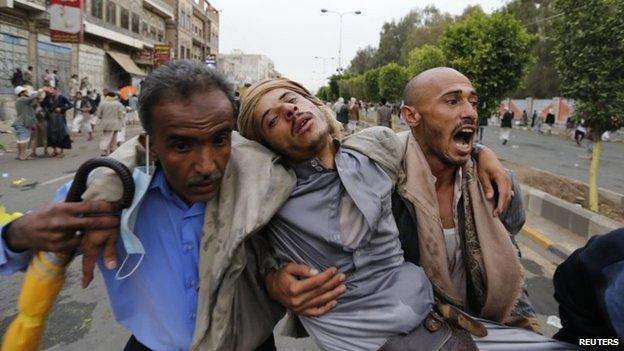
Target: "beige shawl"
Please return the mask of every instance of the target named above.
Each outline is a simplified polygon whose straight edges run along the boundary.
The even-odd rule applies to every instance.
[[[479,267],[486,292],[483,307],[480,312],[479,317],[498,322],[504,322],[517,302],[521,292],[522,270],[516,250],[504,226],[499,219],[492,216],[494,202],[486,198],[477,176],[466,179],[471,200],[477,235],[481,251]],[[447,262],[447,252],[442,230],[437,197],[432,174],[424,155],[412,134],[408,132],[402,135],[402,139],[406,139],[407,146],[403,164],[403,170],[398,183],[398,189],[401,195],[413,205],[417,220],[417,228],[420,256],[420,263],[431,281],[438,296],[460,307],[464,307],[461,295],[452,283]],[[472,168],[472,174],[476,174],[475,165],[469,160],[463,167]]]

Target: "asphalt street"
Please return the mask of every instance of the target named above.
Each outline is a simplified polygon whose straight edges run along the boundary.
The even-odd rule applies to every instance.
[[[498,138],[500,128],[491,125],[485,129],[483,143],[494,150],[500,158],[510,161],[548,171],[558,175],[581,181],[587,183],[591,161],[588,157],[590,155],[586,147],[590,141],[585,140],[580,148],[573,140],[561,135],[546,135],[520,129],[512,129],[511,140],[504,146]],[[599,187],[619,193],[624,195],[624,177],[622,177],[622,165],[624,165],[624,142],[604,142],[602,147],[601,164],[599,175]]]
[[[43,350],[121,350],[130,335],[116,323],[111,312],[106,292],[99,274],[93,284],[85,290],[80,287],[80,263],[78,258],[70,267],[66,284],[51,314],[43,342]],[[24,211],[44,205],[49,202],[57,188],[71,179],[73,174],[82,162],[99,154],[96,141],[87,142],[82,138],[78,138],[73,149],[68,151],[64,159],[51,159],[45,158],[29,161],[18,161],[14,159],[15,154],[9,153],[0,156],[0,205],[5,206],[10,211]],[[529,242],[521,239],[520,243],[523,254],[522,262],[526,271],[526,278],[531,298],[539,315],[546,335],[551,335],[557,330],[546,322],[548,317],[557,314],[557,308],[552,296],[552,275],[556,265]],[[486,143],[497,151],[502,157],[507,158],[511,155],[520,158],[534,159],[537,166],[541,160],[536,154],[539,149],[538,138],[529,133],[515,132],[510,146],[503,147],[497,145],[494,128],[490,127],[486,133]],[[16,299],[21,285],[22,275],[18,274],[10,277],[0,277],[0,334],[4,332],[16,312]],[[278,336],[277,341],[279,350],[316,350],[314,343],[308,338],[299,340]],[[22,177],[31,182],[37,182],[34,186],[23,188],[11,187],[11,181]],[[572,145],[564,148],[567,158],[579,162],[574,156],[583,150]],[[618,156],[616,148],[623,145],[606,146],[606,159],[616,161]],[[547,137],[548,150],[566,142],[553,137]],[[135,135],[139,130],[135,127],[128,135]],[[556,155],[555,151],[548,151],[548,155]],[[512,146],[519,145],[518,149]]]

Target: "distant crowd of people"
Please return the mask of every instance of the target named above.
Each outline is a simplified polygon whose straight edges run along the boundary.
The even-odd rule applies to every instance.
[[[343,134],[348,135],[354,133],[362,120],[361,114],[367,114],[372,111],[375,111],[377,116],[375,123],[377,125],[392,128],[392,113],[396,114],[397,112],[394,106],[388,102],[386,98],[381,98],[378,104],[365,102],[352,96],[347,103],[343,97],[339,97],[333,105],[328,104],[336,115],[337,121],[341,123],[343,128]]]
[[[68,95],[64,95],[59,88],[60,82],[56,69],[51,74],[47,68],[42,77],[43,86],[35,91],[33,82],[32,65],[24,72],[17,68],[11,81],[14,85],[16,118],[12,125],[15,133],[18,160],[30,160],[38,157],[37,148],[43,148],[42,156],[61,158],[65,155],[64,150],[71,149],[73,141],[81,135],[87,136],[87,141],[93,140],[95,131],[101,131],[101,135],[99,148],[102,155],[107,155],[114,151],[125,139],[126,124],[139,124],[137,89],[131,85],[120,86],[118,91],[104,89],[102,94],[91,88],[88,77],[83,77],[80,82],[77,74],[72,75],[68,85]]]

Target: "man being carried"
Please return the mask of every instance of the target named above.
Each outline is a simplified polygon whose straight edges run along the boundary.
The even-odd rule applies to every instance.
[[[451,338],[447,344],[471,342],[465,333],[454,333],[452,339],[449,327],[426,330],[422,322],[442,324],[442,320],[432,321],[430,316],[433,300],[429,283],[420,268],[404,261],[397,229],[391,210],[391,195],[399,172],[404,150],[395,133],[386,128],[371,128],[345,139],[342,143],[337,140],[338,128],[322,103],[299,84],[286,79],[260,81],[248,89],[243,96],[238,123],[240,133],[247,138],[263,143],[282,156],[297,176],[297,183],[291,195],[267,226],[268,237],[280,263],[305,264],[318,271],[336,267],[343,285],[338,288],[343,295],[330,313],[312,318],[301,316],[303,325],[319,346],[328,350],[376,350],[383,346],[387,350],[412,350],[431,349],[433,340],[443,345],[446,337]],[[406,348],[399,334],[407,334],[409,340],[420,340]],[[269,277],[269,291],[275,295],[274,279]],[[330,291],[328,295],[334,296],[337,291]]]
[[[521,289],[522,274],[516,250],[505,227],[496,216],[500,216],[514,234],[522,227],[524,220],[518,187],[510,209],[501,215],[502,209],[493,205],[494,192],[487,182],[477,182],[476,170],[470,158],[475,130],[477,96],[468,80],[456,71],[448,69],[436,69],[422,74],[408,85],[402,114],[413,131],[401,135],[401,153],[402,165],[398,177],[398,192],[393,195],[393,208],[406,261],[421,265],[433,285],[434,292],[443,309],[451,305],[477,316],[498,322],[507,321],[517,322],[533,316],[531,306],[516,305]],[[353,233],[363,229],[371,221],[343,220],[345,213],[353,215],[353,202],[365,209],[376,208],[374,200],[362,201],[375,187],[369,184],[357,187],[358,191],[351,194],[348,175],[339,168],[337,172],[344,186],[344,193],[360,201],[342,199],[341,205],[329,205],[330,211],[340,210],[332,218],[340,218],[340,224],[350,224],[342,231],[323,230],[330,238],[319,238],[306,245],[300,240],[314,232],[298,229],[309,221],[299,217],[295,223],[287,216],[292,210],[284,210],[300,196],[308,195],[315,171],[304,172],[310,179],[300,180],[297,186],[303,189],[283,207],[268,228],[274,231],[271,238],[280,258],[309,265],[317,269],[336,255],[326,255],[318,259],[315,253],[319,244],[334,244],[334,250],[322,250],[334,254],[342,249],[351,251],[355,262],[374,262],[366,255],[373,253],[375,246],[365,240],[384,237],[379,234],[359,236]],[[335,293],[330,283],[317,294],[300,287],[306,280],[297,280],[288,273],[302,277],[307,267],[287,265],[270,276],[267,283],[269,292],[274,298],[301,315],[308,332],[314,335],[319,329],[327,334],[327,330],[342,331],[345,323],[335,323],[315,328],[304,316],[318,316],[313,308],[326,302]],[[475,339],[478,346],[485,349],[517,349],[518,344],[532,350],[564,350],[573,348],[523,329],[511,328],[483,320],[490,336]],[[411,333],[406,336],[389,338],[387,346],[400,344],[402,349],[424,347],[422,334]],[[347,278],[347,293],[339,298],[335,309],[341,313],[359,302],[349,296],[349,278]],[[359,163],[358,182],[371,175]],[[327,177],[331,171],[322,168],[316,178]],[[419,280],[414,284],[408,284],[407,290],[420,289]],[[369,335],[358,335],[360,343],[373,338]],[[353,290],[369,285],[351,282]],[[375,321],[356,319],[359,323],[373,325]],[[374,296],[381,293],[375,290],[360,296]],[[389,161],[395,155],[389,150],[384,150]],[[366,249],[345,245],[345,237],[349,245],[360,244]],[[327,220],[312,219],[313,223],[328,223]],[[520,316],[510,313],[515,305]],[[384,289],[391,294],[391,283]],[[311,320],[322,323],[323,317]],[[358,324],[357,331],[367,330]],[[310,215],[310,211],[293,211]],[[324,186],[325,195],[331,187]],[[336,165],[340,154],[340,149],[336,156]],[[465,245],[471,250],[466,255]]]

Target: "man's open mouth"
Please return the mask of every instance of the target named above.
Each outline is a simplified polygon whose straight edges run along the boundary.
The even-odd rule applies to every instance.
[[[471,125],[465,125],[458,129],[453,136],[453,139],[457,145],[463,148],[466,147],[470,147],[476,130],[475,126]]]
[[[293,129],[293,134],[296,135],[300,134],[301,132],[305,130],[309,123],[312,118],[311,116],[304,116],[297,118],[297,119],[294,124]]]

